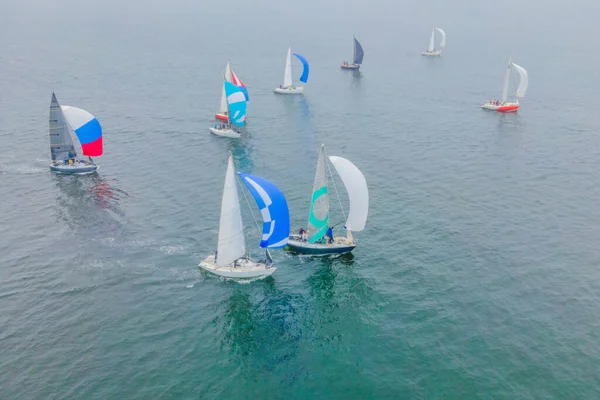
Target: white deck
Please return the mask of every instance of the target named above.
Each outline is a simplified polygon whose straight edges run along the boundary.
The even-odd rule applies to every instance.
[[[292,87],[282,88],[276,88],[275,87],[274,92],[280,94],[302,94],[303,92],[303,87],[301,86],[297,87],[291,86]]]
[[[277,269],[273,266],[267,267],[265,263],[256,262],[249,259],[240,259],[232,264],[225,266],[220,266],[216,265],[214,255],[210,255],[200,262],[199,267],[209,272],[220,276],[232,278],[254,278],[273,274]]]
[[[215,134],[215,135],[224,137],[233,138],[239,138],[241,137],[240,133],[233,131],[235,130],[229,129],[222,129],[211,127],[209,129],[211,133]]]
[[[72,164],[53,163],[49,166],[52,171],[61,173],[70,174],[86,174],[95,172],[99,168],[98,165],[86,162],[76,162]]]
[[[422,52],[421,55],[426,56],[440,56],[441,54],[441,50],[431,51],[433,52],[426,51]]]

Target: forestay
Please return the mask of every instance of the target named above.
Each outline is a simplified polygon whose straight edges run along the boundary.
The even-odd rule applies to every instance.
[[[369,204],[369,198],[366,180],[361,171],[351,162],[345,158],[334,156],[330,156],[329,158],[340,176],[347,190],[350,203],[348,217],[346,223],[346,229],[353,231],[360,231],[364,229],[367,219]]]
[[[217,258],[215,263],[219,266],[225,266],[230,264],[245,254],[245,242],[243,225],[235,177],[235,171],[231,155],[228,161],[228,166],[225,181],[222,200],[217,250]]]
[[[287,246],[290,230],[290,220],[287,202],[283,194],[276,185],[261,177],[243,173],[238,173],[254,198],[261,212],[263,221],[263,232],[260,246],[264,248],[277,248]]]
[[[526,70],[518,64],[512,63],[512,65],[517,71],[520,77],[520,80],[519,85],[516,91],[516,97],[521,98],[525,96],[526,91],[528,87],[528,74]]]
[[[308,61],[301,55],[296,53],[292,53],[302,62],[303,66],[303,72],[300,78],[300,81],[306,83],[308,79],[309,73],[309,66]]]
[[[502,93],[502,103],[506,102],[508,98],[508,92],[510,77],[510,75],[511,63],[509,58],[509,63],[506,71],[505,76]]]
[[[308,225],[309,237],[308,242],[313,243],[321,239],[326,234],[328,226],[329,207],[328,184],[326,170],[324,145],[322,146],[319,153],[313,188],[309,213]]]
[[[54,93],[52,95],[49,116],[49,132],[51,156],[53,161],[64,161],[77,156],[75,149],[64,114],[60,106]]]
[[[102,130],[100,123],[91,113],[83,109],[71,106],[62,106],[61,108],[64,114],[66,120],[77,136],[82,148],[82,153],[87,156],[101,156],[103,153]]]

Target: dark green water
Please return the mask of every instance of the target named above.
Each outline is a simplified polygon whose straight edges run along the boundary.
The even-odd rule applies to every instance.
[[[310,0],[299,4],[172,2],[104,2],[93,5],[76,2],[11,2],[0,9],[0,232],[0,399],[44,399],[318,399],[596,399],[600,397],[600,294],[599,142],[597,56],[585,38],[596,37],[597,3],[524,2],[436,2],[397,6],[388,1],[320,3]],[[366,230],[356,234],[360,246],[349,257],[317,259],[273,252],[278,269],[271,279],[243,285],[200,274],[196,264],[215,249],[222,187],[228,154],[233,153],[237,169],[268,177],[288,196],[294,228],[305,224],[318,147],[324,142],[330,154],[345,156],[361,168],[370,186],[371,208]],[[104,127],[105,152],[97,176],[61,177],[48,172],[48,107],[53,90],[61,102],[93,111]],[[227,60],[250,88],[249,123],[245,137],[237,141],[218,138],[207,132],[220,100],[220,74]],[[518,115],[500,115],[479,110],[480,103],[499,95],[508,56],[529,70],[531,85]],[[308,58],[313,69],[303,97],[276,97],[271,91],[282,81],[285,54],[289,45]],[[448,32],[448,47],[440,59],[421,58],[434,23]],[[360,74],[339,70],[339,64],[351,55],[353,33],[361,40],[367,54]],[[258,245],[258,236],[248,228],[248,246]],[[244,209],[246,224],[251,225],[250,211]]]

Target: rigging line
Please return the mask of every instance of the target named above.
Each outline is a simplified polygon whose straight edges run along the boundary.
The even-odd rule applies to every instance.
[[[342,205],[340,197],[336,186],[334,177],[331,171],[331,169],[329,163],[327,163],[327,160],[323,160],[326,164],[331,178],[336,196],[345,220],[347,219],[346,216],[344,209]]]
[[[241,187],[240,190],[241,191],[242,191],[243,196],[249,209],[253,219],[254,220],[257,231],[257,233],[261,234],[261,232],[259,226],[259,225],[256,219],[253,211],[248,200],[244,190],[243,191],[243,186],[242,188],[238,181],[239,186]]]

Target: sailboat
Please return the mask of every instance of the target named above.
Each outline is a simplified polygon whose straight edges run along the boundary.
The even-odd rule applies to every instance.
[[[319,153],[308,220],[308,230],[301,229],[299,234],[289,236],[288,248],[297,252],[316,255],[339,254],[352,251],[356,246],[352,232],[363,231],[367,219],[369,204],[369,197],[366,179],[360,170],[351,162],[344,158],[336,156],[329,156],[328,158],[340,176],[347,191],[350,205],[348,215],[345,223],[346,237],[334,236],[329,224],[329,189],[326,171],[327,166],[324,145],[322,145]],[[334,183],[333,188],[338,194]]]
[[[354,39],[353,44],[353,60],[352,64],[348,64],[345,60],[341,66],[342,69],[358,70],[363,61],[364,51],[361,45],[355,37]]]
[[[52,162],[49,167],[51,171],[68,174],[85,174],[95,172],[98,168],[91,157],[101,156],[103,152],[102,129],[97,119],[87,111],[73,106],[61,106],[53,92],[50,106],[49,121],[49,131],[51,158]],[[81,146],[83,156],[88,156],[88,160],[79,158],[70,132],[74,131]]]
[[[220,136],[232,138],[237,138],[241,137],[240,133],[234,130],[231,125],[241,126],[245,125],[247,106],[246,98],[242,89],[230,82],[224,81],[223,85],[225,89],[223,89],[226,94],[226,101],[228,109],[227,118],[228,124],[223,126],[213,125],[215,126],[208,129],[214,134]]]
[[[518,64],[512,63],[510,59],[509,60],[508,67],[505,76],[501,100],[490,99],[486,104],[482,105],[482,109],[503,112],[516,112],[520,106],[518,98],[524,98],[528,85],[528,74],[526,70]],[[515,91],[515,98],[514,102],[508,102],[508,92],[512,74],[511,71],[514,67],[519,76],[519,84]]]
[[[283,85],[281,85],[277,88],[273,89],[275,93],[284,94],[299,94],[303,93],[303,86],[294,86],[292,78],[292,67],[291,56],[292,54],[298,58],[302,62],[303,66],[303,72],[300,78],[300,81],[306,83],[308,79],[309,73],[309,65],[306,59],[301,55],[296,53],[292,53],[290,47],[287,54],[284,74],[284,78]]]
[[[424,56],[440,56],[446,44],[446,35],[445,31],[440,28],[433,27],[431,35],[428,50],[421,53]],[[436,29],[441,35],[441,38],[439,46],[439,50],[435,50],[435,33]]]
[[[200,262],[199,267],[217,275],[232,278],[252,278],[263,277],[273,274],[276,270],[268,249],[285,247],[288,241],[289,231],[289,212],[286,200],[282,192],[272,183],[261,177],[243,173],[237,173],[252,195],[261,211],[263,222],[263,232],[260,247],[266,249],[265,260],[255,261],[250,258],[246,250],[245,236],[236,183],[235,172],[232,156],[230,155],[224,184],[218,238],[217,251]]]

